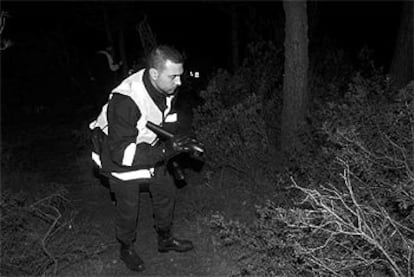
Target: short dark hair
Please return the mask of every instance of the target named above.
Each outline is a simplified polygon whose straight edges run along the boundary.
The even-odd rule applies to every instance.
[[[184,57],[178,50],[171,46],[164,45],[160,45],[155,47],[154,47],[149,54],[147,58],[147,68],[154,68],[158,70],[162,69],[167,59],[174,63],[184,63]]]

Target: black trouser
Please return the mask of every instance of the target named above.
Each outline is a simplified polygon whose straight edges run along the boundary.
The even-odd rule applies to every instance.
[[[155,224],[156,228],[161,229],[169,229],[172,223],[177,189],[175,185],[174,180],[167,170],[163,166],[156,168],[154,176],[149,181],[120,181],[110,178],[110,187],[116,198],[116,209],[115,224],[116,236],[119,241],[128,245],[132,244],[136,238],[139,209],[140,185],[144,182],[149,183],[149,190],[151,194]]]

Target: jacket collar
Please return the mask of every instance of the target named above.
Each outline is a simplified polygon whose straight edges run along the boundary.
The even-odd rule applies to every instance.
[[[149,78],[149,74],[148,70],[145,69],[143,76],[143,82],[146,89],[151,98],[161,111],[164,112],[167,107],[166,100],[167,97],[153,86]]]

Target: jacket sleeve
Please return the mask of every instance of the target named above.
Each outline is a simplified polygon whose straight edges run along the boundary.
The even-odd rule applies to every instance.
[[[136,144],[136,139],[138,135],[137,123],[141,116],[139,109],[130,97],[116,93],[114,93],[108,105],[107,117],[108,119],[108,145],[112,162],[122,167],[131,167],[131,171],[133,169],[147,168],[154,167],[156,163],[161,162],[164,158],[164,154],[163,145],[159,144],[152,146],[147,143],[142,143]]]

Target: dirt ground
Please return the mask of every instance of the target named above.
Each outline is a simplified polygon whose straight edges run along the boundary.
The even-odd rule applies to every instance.
[[[212,187],[204,184],[200,174],[195,172],[188,172],[189,178],[188,184],[179,190],[175,213],[174,232],[177,236],[192,240],[195,246],[195,250],[184,253],[158,253],[156,235],[153,227],[152,208],[149,193],[141,193],[140,214],[136,247],[137,251],[146,264],[146,271],[139,273],[129,271],[119,258],[119,244],[115,241],[114,226],[114,207],[108,190],[93,173],[88,149],[80,146],[73,131],[80,127],[72,123],[63,122],[57,127],[46,124],[32,129],[21,135],[20,128],[10,129],[3,139],[15,145],[14,152],[23,153],[28,165],[21,168],[22,172],[12,180],[10,175],[5,182],[13,185],[15,190],[36,191],[37,184],[63,184],[69,191],[69,197],[74,215],[70,228],[80,233],[91,234],[90,241],[97,240],[96,252],[91,254],[88,258],[59,269],[59,276],[215,276],[230,276],[236,269],[228,255],[220,250],[219,244],[207,225],[206,219],[213,206],[217,209],[222,209],[216,203],[225,203],[228,209],[240,210],[223,201],[223,195],[219,195]],[[20,133],[14,138],[20,137],[21,144],[16,138],[13,142],[13,132]],[[242,205],[239,200],[233,199],[234,205]],[[215,204],[209,200],[214,199]]]
[[[192,240],[195,246],[195,250],[185,253],[158,253],[156,235],[153,227],[152,208],[150,194],[143,191],[140,195],[140,213],[136,246],[137,251],[146,264],[146,270],[141,273],[130,272],[119,258],[119,245],[115,240],[113,219],[115,210],[108,189],[90,175],[83,173],[79,185],[83,188],[74,192],[74,196],[81,204],[78,220],[90,222],[106,241],[105,249],[98,257],[67,269],[64,274],[78,276],[80,265],[87,276],[94,276],[173,276],[230,276],[232,269],[229,263],[219,251],[219,247],[215,243],[214,236],[209,231],[203,219],[192,216],[185,210],[189,205],[185,201],[185,196],[179,195],[176,208],[174,227],[174,233],[179,237]],[[180,189],[180,194],[189,194],[190,186]]]

